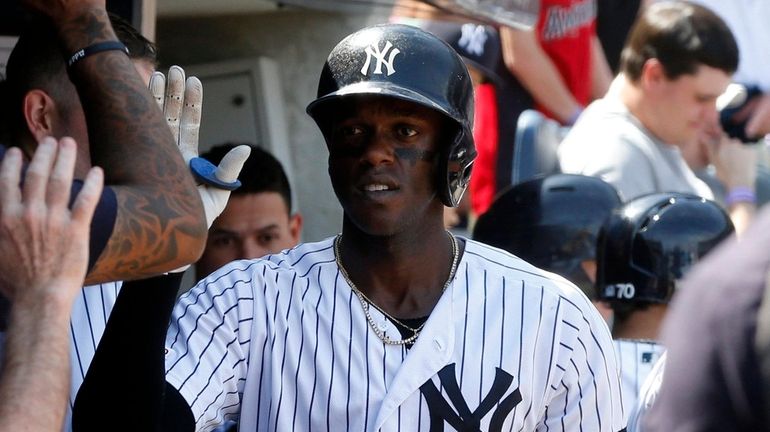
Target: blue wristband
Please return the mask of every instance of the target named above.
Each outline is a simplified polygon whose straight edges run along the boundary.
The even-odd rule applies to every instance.
[[[70,68],[79,61],[87,57],[101,52],[113,50],[123,51],[127,55],[129,54],[129,50],[123,43],[116,41],[110,41],[93,44],[79,50],[72,55],[67,61],[67,67]]]
[[[743,203],[756,204],[757,199],[754,190],[748,187],[742,186],[738,186],[731,189],[727,195],[725,199],[725,204],[729,207],[737,203]]]

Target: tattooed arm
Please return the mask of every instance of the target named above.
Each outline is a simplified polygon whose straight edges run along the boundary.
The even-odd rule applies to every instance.
[[[107,51],[83,58],[69,70],[70,78],[76,86],[87,120],[92,162],[105,170],[105,182],[116,194],[118,211],[112,235],[85,281],[90,284],[108,280],[133,279],[161,273],[195,261],[199,256],[205,243],[206,229],[202,206],[194,184],[174,142],[166,121],[126,55],[118,51]],[[26,0],[27,5],[50,17],[59,35],[64,52],[68,55],[95,43],[117,40],[105,9],[104,0]]]

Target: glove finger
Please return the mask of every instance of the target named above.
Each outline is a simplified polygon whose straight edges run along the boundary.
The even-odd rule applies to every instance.
[[[178,66],[172,66],[168,71],[165,97],[164,114],[174,137],[175,142],[179,143],[179,125],[183,103],[185,83],[185,77],[183,69]]]
[[[211,227],[212,223],[222,212],[226,206],[231,192],[226,190],[207,187],[208,186],[199,186],[198,189],[201,197],[208,226]]]
[[[241,145],[234,148],[227,153],[219,164],[215,174],[218,179],[225,182],[232,182],[236,180],[245,162],[249,156],[252,149],[246,145]]]
[[[154,99],[162,112],[164,110],[165,90],[166,84],[166,80],[165,75],[161,72],[156,71],[152,75],[150,79],[149,86],[150,91]]]
[[[201,118],[203,90],[202,82],[196,77],[190,77],[186,79],[184,98],[184,103],[181,115],[179,131],[179,147],[184,159],[187,161],[199,155],[199,134]]]

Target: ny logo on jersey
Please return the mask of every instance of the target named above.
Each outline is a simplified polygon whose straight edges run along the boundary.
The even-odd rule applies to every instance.
[[[480,429],[481,421],[493,408],[497,407],[492,415],[488,430],[492,432],[501,432],[505,419],[513,409],[522,399],[520,391],[517,387],[511,394],[503,398],[513,383],[513,376],[499,368],[495,368],[495,375],[492,386],[475,411],[471,412],[457,382],[455,371],[455,363],[444,367],[438,374],[441,384],[449,399],[448,402],[430,379],[420,387],[421,392],[425,398],[429,408],[430,420],[430,432],[443,432],[445,422],[456,430],[476,431]]]
[[[484,48],[488,38],[488,36],[484,27],[485,26],[467,23],[461,27],[461,36],[458,42],[458,45],[469,53],[478,56],[482,56],[484,53]]]
[[[365,52],[367,55],[366,61],[361,70],[362,75],[368,75],[373,58],[377,61],[374,70],[373,74],[382,74],[382,66],[384,65],[387,70],[387,76],[389,76],[396,72],[394,68],[394,61],[396,56],[401,52],[398,48],[394,48],[390,41],[386,41],[384,48],[380,51],[378,43],[366,47]]]

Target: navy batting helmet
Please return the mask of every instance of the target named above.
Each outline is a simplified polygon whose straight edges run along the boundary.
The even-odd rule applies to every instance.
[[[580,265],[582,261],[594,259],[597,235],[602,223],[621,202],[614,187],[598,178],[571,174],[556,174],[546,177],[535,178],[512,186],[503,191],[495,200],[488,211],[479,218],[474,229],[474,239],[502,248],[543,269],[557,273],[576,283],[586,281]]]
[[[469,182],[472,164],[476,154],[472,133],[473,113],[473,88],[467,69],[459,55],[448,45],[433,35],[416,27],[396,24],[386,24],[363,29],[345,38],[330,53],[320,77],[317,98],[307,106],[307,112],[314,119],[326,136],[329,126],[326,116],[332,105],[349,96],[360,95],[378,95],[409,101],[437,111],[452,120],[458,129],[453,140],[442,151],[439,184],[439,195],[446,206],[457,206]]]
[[[695,196],[672,193],[660,193],[640,197],[629,202],[615,212],[600,230],[597,252],[597,294],[602,299],[614,302],[667,303],[672,297],[677,283],[694,264],[719,243],[733,232],[733,226],[728,214],[714,202]]]

